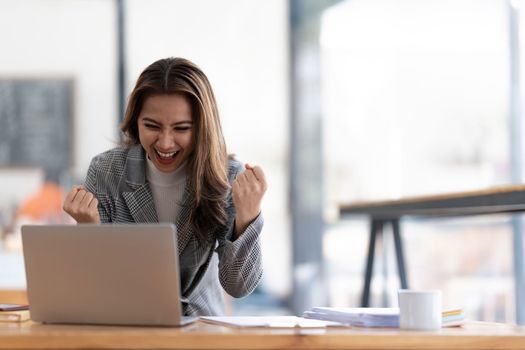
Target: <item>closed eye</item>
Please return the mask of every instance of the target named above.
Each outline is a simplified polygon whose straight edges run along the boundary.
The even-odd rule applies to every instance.
[[[187,131],[191,129],[191,126],[181,126],[179,127],[175,127],[174,130],[179,131]]]
[[[159,126],[154,124],[146,123],[145,122],[144,126],[149,129],[155,129],[153,130],[159,129]]]

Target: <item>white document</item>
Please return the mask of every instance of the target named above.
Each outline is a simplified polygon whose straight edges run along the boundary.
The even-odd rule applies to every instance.
[[[323,328],[331,326],[344,326],[341,323],[321,320],[307,319],[301,317],[291,316],[225,316],[221,317],[213,316],[201,316],[199,319],[204,322],[227,326],[240,327],[238,328],[251,327],[287,328]]]

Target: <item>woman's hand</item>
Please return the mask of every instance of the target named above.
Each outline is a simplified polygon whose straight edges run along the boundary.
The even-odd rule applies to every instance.
[[[86,191],[83,186],[74,186],[70,192],[67,195],[64,201],[63,210],[76,220],[79,223],[100,223],[100,216],[97,208],[98,204],[97,198],[91,193]]]
[[[248,226],[259,214],[261,210],[260,208],[262,199],[264,194],[267,189],[267,185],[264,173],[260,167],[258,166],[253,167],[246,163],[246,170],[242,173],[238,174],[232,185],[232,192],[233,202],[236,210],[235,225],[235,239],[241,235]]]

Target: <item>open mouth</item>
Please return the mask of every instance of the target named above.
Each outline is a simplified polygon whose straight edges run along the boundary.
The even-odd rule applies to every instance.
[[[157,156],[157,158],[161,163],[168,164],[174,161],[177,156],[180,152],[180,150],[178,150],[174,152],[164,153],[166,152],[160,152],[159,150],[155,149],[155,152]]]

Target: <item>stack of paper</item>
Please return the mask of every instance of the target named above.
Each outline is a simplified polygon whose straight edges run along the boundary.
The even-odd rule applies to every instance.
[[[339,322],[345,324],[362,327],[399,327],[399,308],[343,308],[321,307],[315,307],[310,311],[306,311],[303,316],[307,318],[331,321]],[[443,327],[456,326],[460,325],[464,323],[465,316],[462,308],[443,311],[443,316],[442,323]]]
[[[18,311],[0,311],[0,322],[22,322],[26,321],[30,319],[30,315],[29,310],[22,310]]]
[[[442,316],[442,325],[443,327],[447,327],[458,326],[464,324],[465,319],[465,315],[463,310],[461,309],[449,309],[451,310],[447,310],[443,311]]]
[[[399,323],[399,309],[395,308],[342,308],[320,307],[315,307],[310,311],[306,311],[303,316],[306,318],[334,321],[354,326],[369,327],[398,327]]]

